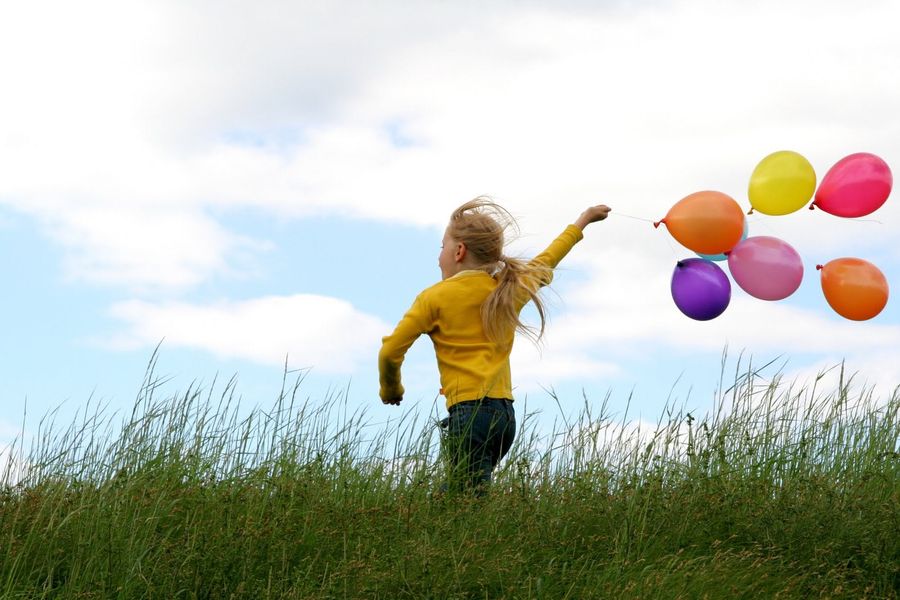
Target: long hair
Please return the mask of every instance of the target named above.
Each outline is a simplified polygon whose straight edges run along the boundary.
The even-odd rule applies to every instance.
[[[486,335],[490,341],[502,341],[518,330],[535,342],[540,340],[544,332],[546,320],[545,306],[539,294],[540,286],[550,280],[550,269],[542,265],[531,265],[523,260],[506,256],[503,252],[506,230],[519,231],[514,216],[487,196],[479,196],[457,208],[451,215],[448,231],[450,237],[464,244],[478,266],[496,278],[499,283],[481,306],[482,323]],[[540,318],[540,329],[526,325],[520,318],[520,310],[529,299],[533,302]]]

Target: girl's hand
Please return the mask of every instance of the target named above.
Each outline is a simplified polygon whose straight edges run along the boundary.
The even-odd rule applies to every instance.
[[[592,206],[585,210],[574,223],[576,226],[583,230],[588,224],[603,220],[607,217],[611,209],[607,206],[602,204],[600,205]]]

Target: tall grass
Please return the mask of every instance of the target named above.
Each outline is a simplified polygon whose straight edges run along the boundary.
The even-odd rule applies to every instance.
[[[302,399],[302,376],[288,382],[270,408],[240,409],[233,379],[220,392],[194,387],[174,396],[159,396],[167,380],[156,375],[154,358],[131,414],[118,419],[93,403],[71,425],[59,428],[50,415],[43,420],[29,448],[13,448],[22,468],[15,482],[8,473],[0,492],[0,597],[310,598],[809,598],[893,598],[900,590],[900,390],[880,399],[842,374],[835,390],[762,378],[751,368],[739,368],[705,415],[696,415],[669,404],[655,427],[636,427],[626,415],[611,415],[606,397],[597,408],[586,400],[579,414],[541,435],[535,416],[519,409],[520,435],[486,498],[436,494],[443,477],[434,417],[409,410],[392,423],[372,423],[363,411],[349,412],[345,391],[338,390],[316,402]]]

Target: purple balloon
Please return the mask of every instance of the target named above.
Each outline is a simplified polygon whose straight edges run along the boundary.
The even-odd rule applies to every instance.
[[[671,291],[674,302],[681,312],[693,319],[702,321],[711,320],[722,314],[729,304],[731,296],[731,284],[725,272],[717,265],[711,261],[698,258],[690,258],[678,261],[674,270],[671,283]]]

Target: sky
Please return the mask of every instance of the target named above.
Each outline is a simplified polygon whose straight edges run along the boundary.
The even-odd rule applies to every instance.
[[[277,398],[285,374],[304,377],[300,392],[315,401],[337,393],[377,423],[398,414],[378,401],[377,349],[419,292],[440,279],[437,258],[443,230],[454,207],[485,193],[515,214],[521,231],[508,253],[534,256],[587,207],[602,202],[613,208],[609,220],[592,225],[559,269],[549,295],[550,321],[541,347],[519,339],[512,358],[516,401],[547,418],[608,397],[613,411],[653,422],[668,401],[709,408],[718,385],[725,352],[726,379],[751,362],[803,385],[836,363],[884,397],[900,384],[900,309],[895,298],[871,321],[850,321],[830,310],[815,266],[840,257],[860,257],[878,266],[895,289],[900,284],[899,213],[896,193],[867,218],[847,219],[804,209],[786,216],[749,215],[749,235],[773,235],[791,244],[803,258],[804,278],[796,294],[777,302],[754,299],[734,284],[728,309],[713,321],[693,321],[676,309],[669,288],[676,261],[695,255],[650,222],[661,219],[675,202],[698,190],[721,190],[748,210],[747,186],[754,167],[771,152],[790,149],[808,158],[820,180],[833,164],[850,153],[870,151],[900,170],[900,5],[890,1],[634,1],[371,2],[357,1],[50,1],[4,2],[0,11],[0,277],[0,443],[35,432],[42,416],[53,410],[62,424],[92,401],[111,411],[130,411],[156,347],[167,394],[235,379],[242,404],[268,406]],[[438,376],[429,339],[421,337],[404,362],[405,404],[441,411]]]

